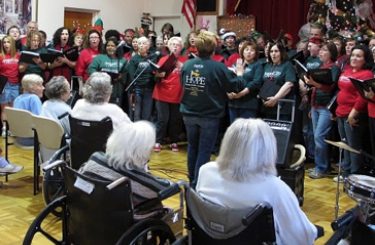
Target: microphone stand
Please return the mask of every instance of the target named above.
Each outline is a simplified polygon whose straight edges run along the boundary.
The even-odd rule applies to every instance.
[[[145,71],[148,67],[149,66],[145,66],[140,72],[131,82],[126,88],[125,91],[128,92],[128,91],[132,86]]]

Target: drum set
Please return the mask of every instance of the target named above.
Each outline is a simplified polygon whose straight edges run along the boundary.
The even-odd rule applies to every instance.
[[[365,175],[353,174],[344,179],[344,192],[350,197],[357,202],[357,205],[353,208],[347,211],[342,216],[337,217],[339,205],[338,203],[339,191],[339,180],[336,196],[336,219],[331,224],[332,228],[336,232],[326,244],[336,244],[335,242],[331,242],[339,239],[339,237],[343,238],[349,235],[351,236],[351,244],[375,244],[375,177]],[[340,150],[346,150],[358,154],[362,154],[374,160],[374,156],[368,154],[354,149],[343,142],[335,142],[326,140],[327,143],[340,148]],[[339,166],[339,177],[341,171]]]

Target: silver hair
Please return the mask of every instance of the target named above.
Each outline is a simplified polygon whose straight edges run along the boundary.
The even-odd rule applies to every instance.
[[[179,42],[179,43],[182,47],[182,38],[177,36],[175,36],[171,37],[168,41],[168,46],[170,46],[172,42],[172,41],[176,41]]]
[[[277,149],[276,140],[272,130],[265,122],[260,119],[237,119],[227,130],[224,136],[220,149],[220,154],[216,160],[219,166],[219,169],[222,175],[234,181],[243,182],[250,179],[252,176],[267,175],[277,175],[275,164],[277,156]]]
[[[101,72],[95,72],[91,74],[91,75],[85,83],[82,90],[83,94],[83,98],[87,100],[89,102],[95,104],[99,104],[110,101],[109,100],[110,96],[112,92],[111,78],[107,73]]]
[[[147,42],[148,45],[150,45],[150,41],[147,37],[141,36],[143,37],[139,37],[137,41],[138,45],[143,42]]]
[[[48,99],[61,99],[62,96],[66,93],[70,91],[70,86],[67,80],[64,76],[53,76],[46,85],[45,88],[45,94]]]
[[[36,74],[25,74],[27,75],[23,76],[22,81],[21,80],[22,87],[25,91],[30,92],[35,85],[38,85],[43,84],[43,78],[40,76]]]
[[[124,123],[114,129],[114,130],[108,139],[106,146],[106,153],[109,160],[107,164],[116,170],[123,170],[123,171],[135,169],[144,170],[156,141],[156,131],[153,125],[147,121],[138,121],[133,123]]]

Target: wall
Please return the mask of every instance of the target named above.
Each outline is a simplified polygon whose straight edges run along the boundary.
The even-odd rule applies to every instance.
[[[51,38],[55,30],[64,25],[64,12],[65,8],[72,10],[96,12],[98,17],[102,18],[104,25],[104,31],[110,29],[115,29],[122,31],[129,27],[133,28],[140,25],[140,20],[144,7],[144,0],[138,0],[136,5],[134,0],[72,0],[33,0],[33,19],[38,21],[40,29],[46,31],[49,39]],[[38,6],[38,10],[36,12],[36,2]],[[96,18],[92,21],[95,22]]]
[[[140,20],[143,12],[150,13],[155,19],[153,28],[160,34],[160,26],[166,22],[171,22],[174,26],[176,31],[181,33],[182,37],[191,31],[181,12],[182,0],[103,0],[33,0],[33,19],[38,21],[40,29],[46,31],[49,39],[51,38],[55,30],[63,25],[64,21],[64,9],[73,10],[90,11],[96,13],[104,21],[104,31],[110,29],[115,29],[122,31],[129,27],[140,26]],[[225,4],[225,0],[219,0],[219,15],[224,14]]]
[[[144,0],[145,4],[144,5],[144,12],[150,13],[154,18],[154,22],[155,22],[153,27],[156,32],[160,34],[161,27],[165,22],[169,22],[174,25],[175,32],[180,32],[182,37],[184,37],[190,32],[190,28],[187,23],[184,16],[181,13],[181,9],[183,0]],[[224,13],[226,0],[217,0],[219,7],[218,11],[218,15],[223,15]]]

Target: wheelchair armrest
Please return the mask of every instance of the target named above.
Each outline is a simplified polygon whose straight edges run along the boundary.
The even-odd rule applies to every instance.
[[[122,183],[128,179],[126,177],[122,177],[112,182],[105,187],[109,190],[113,190],[112,189],[118,186]]]
[[[161,199],[159,200],[163,200],[176,194],[180,192],[180,188],[178,184],[176,183],[175,183],[171,185],[170,186],[163,190],[158,193],[158,197]]]
[[[51,163],[59,159],[61,159],[61,156],[66,153],[69,149],[69,145],[65,145],[54,153],[49,161]]]
[[[242,224],[246,226],[250,225],[263,211],[266,207],[266,205],[262,203],[258,204],[246,215],[246,216],[242,218]]]

